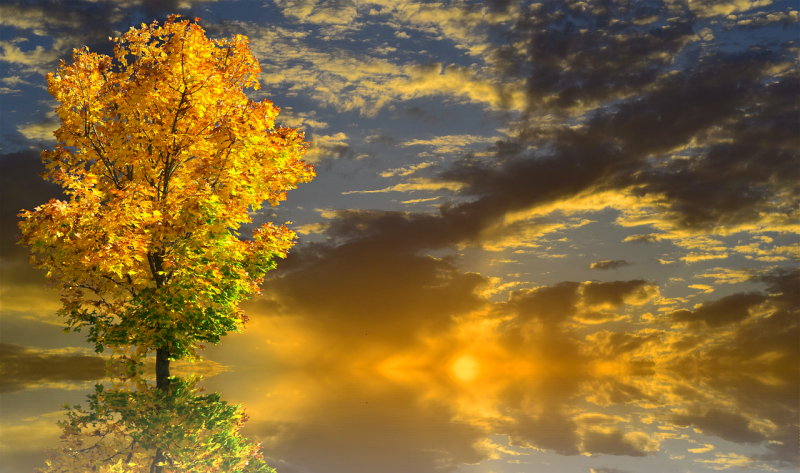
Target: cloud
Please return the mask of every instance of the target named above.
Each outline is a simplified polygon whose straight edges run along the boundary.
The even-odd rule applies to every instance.
[[[728,15],[725,25],[729,28],[737,27],[744,28],[760,28],[778,23],[785,28],[800,20],[800,13],[790,8],[784,12],[776,11],[764,11],[741,15]]]
[[[441,96],[451,100],[484,104],[499,109],[520,107],[524,98],[520,81],[507,81],[496,75],[492,69],[478,66],[461,66],[454,64],[405,62],[401,63],[381,57],[371,57],[330,46],[320,50],[303,39],[307,34],[276,27],[263,27],[241,22],[224,22],[208,29],[219,34],[243,33],[249,36],[252,49],[263,69],[261,80],[267,89],[286,87],[293,93],[301,93],[324,105],[335,107],[339,111],[357,111],[364,116],[373,117],[383,108],[391,103],[423,97]]]
[[[13,27],[17,29],[26,29],[31,30],[36,36],[47,36],[49,30],[56,28],[76,28],[80,26],[75,14],[57,15],[48,15],[44,9],[36,8],[31,5],[26,5],[18,3],[4,2],[0,7],[0,25]]]
[[[631,235],[622,240],[626,242],[643,243],[653,243],[660,240],[659,235],[651,234],[634,234],[636,235]]]
[[[687,323],[696,327],[715,328],[742,321],[750,316],[751,310],[768,299],[761,293],[737,293],[714,301],[700,304],[692,311],[683,309],[667,314],[675,323]]]
[[[302,370],[282,372],[270,381],[270,397],[252,391],[245,401],[252,418],[247,434],[261,438],[275,465],[318,470],[319,451],[327,452],[328,470],[372,471],[377,464],[347,461],[366,452],[399,452],[394,442],[366,437],[376,417],[386,429],[404,437],[398,469],[413,466],[416,471],[435,471],[437,465],[480,461],[492,455],[480,441],[493,435],[508,435],[513,451],[536,447],[567,455],[598,454],[644,457],[658,453],[665,428],[688,427],[680,434],[696,441],[707,434],[743,444],[760,445],[763,464],[777,465],[797,457],[790,447],[771,450],[795,436],[793,405],[796,374],[785,366],[797,353],[796,272],[776,271],[762,276],[772,306],[755,317],[725,325],[730,331],[692,333],[669,327],[629,332],[599,328],[587,337],[573,320],[597,311],[639,311],[659,293],[648,281],[568,282],[514,291],[506,302],[489,302],[483,289],[493,281],[479,275],[460,271],[451,259],[439,259],[417,253],[426,246],[409,237],[415,214],[343,211],[330,216],[327,242],[299,246],[266,284],[263,299],[247,306],[255,332],[244,334],[258,343],[237,343],[236,352],[272,347],[269,356],[241,354],[256,363],[287,363]],[[634,404],[657,420],[644,423],[633,417],[614,415],[620,405]],[[351,428],[341,432],[339,414],[348,417]],[[691,382],[701,375],[704,383]]]
[[[311,163],[316,163],[325,159],[340,158],[344,156],[349,151],[349,146],[346,141],[348,138],[344,132],[339,132],[332,135],[320,135],[312,134],[308,140],[310,145],[304,157],[305,160]]]
[[[0,353],[2,357],[0,391],[5,392],[11,392],[43,386],[66,386],[78,384],[82,388],[84,382],[102,379],[105,375],[105,359],[95,355],[90,355],[84,350],[41,350],[3,343],[0,346]]]
[[[381,193],[392,192],[403,192],[445,190],[455,191],[463,187],[457,183],[445,183],[435,180],[427,178],[411,178],[406,182],[394,185],[386,188],[374,190],[352,191],[342,192],[342,195],[357,194]]]
[[[146,18],[157,18],[161,21],[166,20],[167,15],[179,10],[188,17],[193,17],[192,10],[196,4],[216,0],[166,0],[162,1],[144,0],[79,0],[67,3],[54,0],[28,2],[16,0],[4,2],[0,7],[0,24],[16,28],[24,36],[29,30],[33,35],[52,38],[52,47],[46,50],[42,45],[31,48],[21,48],[16,45],[28,39],[22,36],[15,41],[0,41],[0,60],[8,63],[12,71],[45,75],[57,67],[59,59],[70,60],[73,49],[86,46],[93,52],[111,55],[114,51],[108,39],[119,34],[115,29],[126,30],[135,15],[144,14]]]
[[[641,305],[658,295],[658,287],[643,280],[633,280],[629,281],[595,282],[578,283],[574,282],[563,282],[553,286],[522,290],[511,293],[507,307],[516,314],[519,323],[535,319],[547,325],[558,325],[568,321],[592,324],[612,320],[618,320],[622,317],[613,311],[625,305]]]
[[[42,459],[44,449],[58,443],[61,432],[55,421],[60,417],[60,412],[50,412],[43,415],[25,418],[22,422],[9,422],[5,420],[0,426],[0,449],[3,455],[3,467],[9,471],[31,471],[35,468],[41,468],[44,463]]]
[[[750,421],[741,415],[736,413],[715,409],[710,409],[702,414],[690,415],[675,415],[671,420],[675,425],[687,427],[692,426],[731,442],[742,443],[760,443],[766,440],[765,436],[759,432],[749,429]]]
[[[9,77],[0,78],[0,82],[9,86],[28,85],[32,85],[31,83],[23,79],[18,76],[7,76]]]
[[[608,428],[606,429],[592,429],[585,433],[582,439],[582,446],[584,451],[588,453],[597,454],[622,455],[636,457],[651,455],[658,451],[659,442],[645,434],[640,432],[624,432],[615,428]]]
[[[491,143],[496,141],[498,137],[484,137],[469,135],[448,135],[426,140],[419,139],[408,141],[401,143],[402,147],[417,146],[431,146],[435,153],[446,154],[455,154],[474,144],[483,143]]]
[[[698,284],[693,284],[688,286],[689,288],[698,290],[704,293],[710,293],[714,291],[714,287],[706,285]]]
[[[704,459],[695,459],[694,462],[705,465],[715,470],[723,470],[733,468],[753,468],[754,461],[746,455],[734,453],[727,454],[721,453],[715,453],[715,458],[710,460]]]
[[[765,269],[747,268],[731,268],[715,267],[704,272],[693,276],[695,278],[713,278],[716,285],[723,284],[736,284],[748,281],[758,277],[759,274],[766,272],[769,268]]]
[[[43,75],[53,69],[52,65],[60,56],[59,52],[52,50],[46,50],[41,46],[37,46],[30,50],[23,50],[14,43],[7,41],[0,41],[0,61],[8,63],[12,66],[17,66],[17,69],[23,72],[36,72]]]
[[[302,23],[310,23],[330,25],[344,25],[353,24],[358,15],[356,5],[352,2],[345,0],[324,3],[314,0],[281,0],[276,3],[285,15],[292,17],[298,20]]]
[[[637,25],[630,25],[619,21],[630,17],[631,12],[620,5],[610,5],[603,15],[595,15],[592,11],[574,8],[560,1],[520,11],[509,31],[511,38],[505,45],[493,51],[493,64],[510,74],[530,73],[526,85],[528,100],[527,110],[536,114],[543,108],[549,111],[579,111],[591,108],[605,101],[623,98],[647,89],[658,76],[660,68],[670,64],[675,56],[696,38],[689,21],[680,17],[664,26],[656,24],[643,30]],[[585,22],[594,26],[577,30],[571,28],[572,22]],[[655,12],[657,17],[667,12]],[[651,14],[641,18],[653,19]]]
[[[697,448],[688,449],[689,452],[694,453],[705,453],[714,450],[715,446],[708,444],[704,444],[703,447]]]
[[[624,355],[642,350],[646,350],[649,346],[663,342],[663,333],[657,331],[653,331],[641,333],[617,332],[611,332],[604,329],[586,337],[586,343],[583,349],[586,353],[591,353],[595,356],[612,359],[618,359]]]
[[[420,170],[436,165],[434,162],[423,162],[421,163],[392,169],[379,173],[380,176],[385,178],[397,176],[402,177],[410,175],[415,173]]]
[[[680,247],[706,249],[697,246],[699,234],[775,231],[793,231],[789,216],[795,214],[797,179],[782,175],[797,152],[785,118],[785,92],[797,79],[791,75],[779,75],[767,86],[762,81],[782,59],[768,51],[716,56],[681,77],[665,75],[649,91],[630,101],[623,101],[612,109],[596,111],[582,126],[567,128],[538,127],[535,123],[519,130],[519,138],[507,138],[508,145],[497,143],[494,161],[466,158],[441,171],[439,180],[464,184],[459,193],[474,200],[458,206],[461,212],[470,213],[481,222],[480,211],[499,215],[526,210],[588,212],[611,207],[621,212],[617,222],[624,226],[650,225],[665,232],[654,236],[627,238],[639,241],[669,240]],[[719,135],[718,120],[726,120],[725,138],[716,137],[706,148],[685,159],[671,157],[693,140],[706,139],[710,133]],[[749,82],[752,91],[739,96],[739,88],[718,85],[719,68],[730,68],[731,74]],[[713,251],[692,251],[681,258],[688,262],[723,258],[730,254],[725,245],[716,245]],[[744,116],[733,108],[733,103],[749,101],[754,94],[763,98],[755,116]],[[655,166],[645,158],[652,155],[663,156],[663,163]],[[757,126],[751,121],[774,122],[774,127]],[[659,123],[647,122],[653,116],[661,116]],[[709,95],[703,90],[717,90],[719,95]],[[524,151],[544,147],[546,151]]]
[[[759,8],[768,6],[772,4],[772,0],[701,0],[692,2],[689,7],[692,11],[700,17],[708,17],[719,16],[748,11],[755,8]]]
[[[590,269],[606,270],[611,269],[618,269],[622,267],[630,266],[632,264],[624,260],[599,260],[590,264]]]
[[[364,241],[333,246],[325,244],[307,244],[303,250],[297,251],[280,266],[283,273],[270,279],[265,283],[264,292],[266,299],[277,305],[279,313],[304,316],[313,325],[341,335],[340,342],[344,343],[354,337],[361,340],[365,333],[372,333],[370,340],[377,338],[388,344],[403,343],[417,335],[420,330],[438,331],[451,324],[454,316],[480,307],[483,303],[476,291],[487,283],[486,279],[475,273],[461,273],[448,261],[406,252],[401,247],[387,252],[377,239],[371,245]],[[332,221],[328,235],[337,224]],[[314,287],[315,291],[307,292],[306,287]]]
[[[309,126],[315,129],[323,129],[328,127],[328,123],[315,119],[316,112],[293,112],[290,106],[286,108],[281,108],[279,116],[276,122],[282,126],[286,126],[296,128],[305,126]]]
[[[55,118],[48,118],[43,121],[16,126],[18,131],[29,140],[54,143],[56,140],[53,132],[60,127],[61,123],[59,119]]]
[[[28,150],[16,153],[0,154],[0,211],[0,227],[4,229],[0,234],[0,257],[5,259],[15,255],[23,260],[27,266],[27,250],[17,245],[14,236],[18,220],[17,214],[23,209],[31,210],[53,198],[63,198],[60,186],[47,182],[38,175],[45,170],[38,152]]]
[[[369,17],[390,18],[386,23],[396,30],[395,37],[402,39],[409,39],[413,37],[402,29],[414,30],[415,36],[423,35],[436,40],[449,40],[458,48],[464,50],[474,56],[480,55],[491,47],[488,36],[489,28],[512,19],[513,9],[495,10],[459,2],[430,4],[412,1],[373,2],[340,0],[335,2],[324,2],[317,0],[281,0],[278,5],[286,16],[295,18],[301,22],[328,26],[333,25],[338,26],[347,31],[358,28],[365,22],[375,21]]]
[[[688,263],[692,263],[700,261],[704,261],[716,259],[724,259],[728,257],[728,253],[727,252],[715,254],[711,253],[703,253],[691,252],[681,258],[681,260],[685,261]]]

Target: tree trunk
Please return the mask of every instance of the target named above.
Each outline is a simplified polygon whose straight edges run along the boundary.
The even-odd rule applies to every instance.
[[[164,467],[158,464],[165,462],[166,458],[162,450],[157,448],[156,453],[150,468],[150,473],[162,473]]]
[[[169,358],[170,354],[168,348],[158,348],[156,352],[156,379],[157,389],[166,391],[169,387],[170,383],[170,370],[169,372],[170,362]],[[150,473],[162,473],[163,467],[158,465],[158,463],[166,461],[166,457],[164,452],[161,448],[157,448],[156,453],[150,468]]]
[[[168,389],[170,373],[169,368],[170,362],[169,358],[170,354],[167,348],[158,348],[156,354],[156,376],[157,388],[163,390]]]

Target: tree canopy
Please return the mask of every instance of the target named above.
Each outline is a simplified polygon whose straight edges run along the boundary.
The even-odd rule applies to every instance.
[[[197,19],[193,22],[172,16],[163,24],[143,24],[114,39],[114,57],[90,52],[87,48],[73,50],[73,64],[64,64],[47,76],[50,93],[56,98],[61,126],[54,132],[58,142],[53,150],[41,152],[47,169],[44,177],[62,186],[68,199],[51,201],[21,215],[21,243],[31,248],[31,264],[47,270],[47,276],[62,293],[61,315],[67,317],[67,330],[86,330],[98,353],[109,347],[135,346],[137,358],[155,350],[171,359],[195,358],[203,343],[215,343],[228,332],[240,330],[246,318],[238,302],[259,291],[260,281],[293,244],[296,235],[284,226],[265,224],[257,228],[249,239],[240,237],[239,227],[252,223],[252,214],[266,201],[275,206],[286,197],[286,191],[315,177],[314,167],[301,160],[307,147],[301,131],[274,125],[279,109],[266,99],[256,103],[244,94],[245,88],[259,89],[257,78],[261,70],[243,35],[217,40],[207,38]]]

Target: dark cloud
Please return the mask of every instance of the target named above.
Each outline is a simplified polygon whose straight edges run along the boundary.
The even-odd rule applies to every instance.
[[[517,291],[511,294],[508,304],[511,311],[517,314],[517,321],[523,323],[533,318],[551,323],[558,323],[576,314],[578,310],[576,306],[580,299],[578,291],[580,284],[576,282],[563,282],[556,285],[535,289]]]
[[[397,143],[397,139],[393,136],[382,134],[378,134],[376,135],[372,135],[367,137],[367,142],[377,144],[384,146],[389,146],[393,145]]]
[[[586,348],[590,350],[593,354],[614,359],[622,355],[638,350],[648,343],[662,340],[663,333],[657,332],[642,335],[625,332],[612,332],[604,330],[598,332],[591,336],[591,342],[586,344]]]
[[[587,453],[630,456],[635,457],[640,457],[649,455],[655,453],[645,449],[649,446],[647,442],[636,442],[634,439],[625,437],[623,432],[617,429],[612,429],[609,431],[599,431],[591,430],[584,435],[583,440],[583,448]]]
[[[627,237],[623,240],[627,242],[640,243],[655,243],[658,239],[657,235],[653,234],[635,234]]]
[[[528,111],[532,113],[551,112],[558,113],[593,106],[606,101],[626,97],[648,88],[684,47],[695,38],[692,19],[686,16],[674,16],[670,22],[662,23],[668,12],[644,5],[632,8],[626,3],[599,2],[583,7],[567,2],[547,2],[524,10],[506,34],[506,46],[499,47],[494,53],[494,64],[505,73],[512,76],[525,76],[527,85]],[[662,20],[651,25],[636,25],[635,20],[654,16]],[[525,44],[527,48],[520,50],[517,44]]]
[[[380,235],[374,240],[362,239],[337,246],[326,244],[310,244],[296,252],[281,266],[281,274],[265,282],[265,292],[277,302],[285,313],[307,316],[311,326],[340,334],[342,343],[352,337],[363,339],[365,332],[373,338],[391,344],[406,342],[421,330],[440,331],[451,324],[453,316],[466,313],[481,306],[484,302],[476,293],[476,289],[485,285],[488,280],[475,273],[464,273],[458,270],[452,261],[403,251],[402,247],[394,247],[385,244]]]
[[[466,185],[461,192],[479,198],[443,212],[443,216],[470,213],[476,221],[491,221],[494,215],[569,198],[592,187],[598,190],[630,189],[634,196],[657,198],[657,211],[676,228],[703,230],[729,225],[761,221],[766,214],[778,217],[790,211],[799,194],[798,185],[797,153],[800,137],[794,131],[798,127],[797,74],[788,73],[767,83],[762,79],[784,59],[779,53],[759,48],[742,53],[714,55],[706,58],[691,70],[661,77],[653,83],[650,91],[611,107],[596,111],[582,128],[537,129],[534,124],[522,131],[521,137],[531,145],[539,144],[552,151],[530,155],[498,156],[496,163],[474,160],[462,160],[441,174],[440,179]],[[695,140],[719,139],[723,134],[723,142],[702,147],[685,159],[672,159],[670,152]],[[786,196],[776,200],[775,195]]]
[[[459,193],[470,201],[440,205],[437,214],[378,211],[340,211],[326,233],[333,238],[382,240],[386,247],[423,250],[451,247],[463,244],[480,246],[487,239],[518,235],[531,223],[502,225],[505,215],[539,205],[557,203],[587,192],[617,191],[654,202],[647,208],[673,228],[700,233],[730,226],[772,220],[778,224],[792,214],[800,195],[800,172],[794,164],[800,147],[798,101],[798,75],[787,51],[757,47],[734,53],[712,51],[682,71],[664,74],[662,57],[672,57],[694,32],[681,19],[655,28],[629,23],[611,26],[611,13],[573,13],[594,28],[583,38],[578,19],[564,20],[549,28],[537,28],[535,24],[515,26],[519,34],[540,29],[546,40],[531,40],[531,47],[541,49],[529,59],[540,69],[510,68],[506,73],[519,75],[531,83],[530,107],[537,108],[543,97],[564,94],[556,101],[568,108],[582,95],[597,97],[591,100],[611,100],[607,95],[617,81],[629,92],[611,105],[594,109],[580,125],[542,125],[531,115],[513,127],[517,137],[501,140],[491,148],[495,159],[465,157],[442,171],[436,179],[463,186]],[[611,86],[589,87],[591,80],[580,75],[581,70],[612,81]],[[658,240],[656,235],[639,235],[628,240],[651,242]],[[559,62],[566,57],[578,62],[568,69]],[[553,79],[541,70],[548,68],[559,69]],[[580,84],[578,93],[566,92],[571,85]],[[626,70],[637,79],[627,83]],[[612,48],[612,36],[623,43]],[[608,65],[601,67],[594,63],[601,60]]]
[[[635,383],[625,382],[615,379],[611,379],[600,377],[589,381],[590,387],[588,390],[594,399],[598,401],[601,405],[625,405],[635,403],[658,403],[661,401],[660,396],[645,392],[640,385]],[[652,364],[650,364],[649,369],[642,370],[637,374],[641,376],[651,376],[654,372]]]
[[[631,280],[627,281],[593,282],[584,285],[582,293],[586,303],[590,305],[601,305],[608,304],[615,308],[619,307],[625,303],[626,298],[631,297],[646,297],[648,288],[652,287],[652,284],[644,280]]]
[[[766,440],[766,437],[761,433],[750,428],[750,421],[741,415],[737,413],[716,409],[710,409],[702,414],[690,415],[674,415],[671,420],[675,425],[686,427],[692,426],[701,429],[705,432],[729,441],[739,443],[760,443]]]
[[[459,208],[451,204],[445,204],[440,209],[440,215],[422,213],[372,210],[345,210],[337,211],[336,218],[330,221],[325,234],[339,241],[360,242],[374,249],[381,247],[399,252],[416,252],[451,247],[462,241],[477,241],[480,231],[490,222],[471,219],[472,215],[459,211]]]
[[[734,410],[717,408],[705,409],[699,403],[687,413],[674,419],[680,425],[694,425],[706,432],[734,442],[757,443],[769,441],[766,445],[767,452],[756,457],[777,466],[791,466],[800,461],[800,437],[798,433],[800,414],[797,403],[797,394],[800,390],[800,373],[796,361],[800,355],[800,303],[798,279],[800,272],[795,268],[778,268],[765,275],[755,276],[754,281],[767,283],[765,293],[740,293],[709,303],[724,317],[723,306],[733,313],[735,319],[743,315],[734,302],[739,298],[764,299],[757,318],[752,316],[722,327],[729,330],[724,337],[717,338],[708,335],[683,337],[692,351],[675,359],[667,370],[694,383],[700,380],[718,392],[727,392]],[[766,420],[774,426],[769,430],[756,430],[749,419]],[[698,401],[697,397],[685,396],[689,404]],[[741,304],[745,310],[749,307],[746,301]]]
[[[428,123],[434,124],[439,122],[442,119],[436,115],[424,110],[417,106],[411,106],[404,110],[407,115],[414,118],[422,121]]]
[[[38,175],[45,170],[37,151],[24,151],[18,153],[0,154],[0,257],[3,262],[0,268],[0,278],[3,284],[19,284],[28,282],[43,283],[42,273],[32,269],[28,263],[29,250],[16,244],[16,236],[19,235],[18,223],[20,219],[17,215],[24,209],[31,210],[53,198],[63,198],[60,186],[47,182]]]
[[[576,455],[580,453],[579,447],[580,439],[577,433],[577,424],[562,412],[552,411],[535,418],[522,415],[513,426],[508,427],[507,434],[512,445],[527,447],[535,447],[548,449],[563,455]]]
[[[40,35],[51,37],[61,47],[56,51],[62,60],[68,61],[71,57],[73,48],[88,46],[94,52],[113,55],[113,45],[108,41],[108,36],[116,36],[113,31],[116,20],[127,20],[126,23],[130,23],[130,16],[121,17],[120,12],[112,2],[70,1],[46,0],[42,1],[27,1],[5,2],[0,8],[4,16],[15,18],[21,34],[31,27]],[[59,63],[57,59],[48,64],[39,65],[53,71]]]
[[[61,187],[44,180],[39,174],[46,170],[41,161],[40,153],[36,151],[24,151],[19,153],[0,154],[0,226],[3,230],[0,234],[0,256],[7,257],[14,253],[20,252],[13,235],[18,234],[17,225],[20,219],[17,215],[23,210],[32,210],[53,198],[64,198]]]
[[[98,356],[43,351],[43,352],[12,344],[0,343],[0,358],[2,362],[0,366],[0,392],[10,392],[28,389],[39,384],[56,383],[82,382],[102,379],[105,375],[106,360]]]
[[[606,270],[611,269],[617,269],[631,265],[632,264],[624,260],[598,260],[590,265],[590,269]]]
[[[750,316],[751,309],[767,300],[765,295],[758,293],[738,293],[710,302],[701,304],[697,309],[691,310],[682,309],[668,314],[673,321],[680,323],[688,323],[697,326],[701,324],[709,328],[715,328],[742,321]]]
[[[0,8],[0,15],[11,20],[7,23],[17,28],[20,36],[27,36],[29,31],[33,31],[36,36],[51,37],[58,57],[45,64],[36,64],[40,72],[53,70],[57,67],[59,58],[70,62],[73,48],[89,47],[92,52],[109,55],[113,55],[113,44],[107,38],[118,36],[114,31],[125,32],[132,24],[149,23],[154,20],[164,22],[170,14],[179,13],[192,19],[195,5],[209,0],[142,0],[129,2],[78,0],[65,1],[53,0],[4,1]]]

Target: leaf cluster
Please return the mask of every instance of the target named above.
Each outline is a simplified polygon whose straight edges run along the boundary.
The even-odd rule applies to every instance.
[[[198,378],[180,379],[174,377],[169,390],[157,389],[139,380],[108,389],[98,383],[94,393],[88,396],[88,408],[65,405],[67,419],[58,423],[62,433],[60,446],[50,452],[46,468],[37,470],[41,473],[94,472],[112,473],[123,472],[151,472],[158,468],[164,473],[188,471],[202,473],[228,472],[233,473],[275,473],[265,463],[259,452],[260,445],[247,440],[238,433],[247,418],[240,406],[230,405],[220,399],[218,394],[202,395],[196,386]]]
[[[47,276],[63,294],[60,314],[67,319],[68,330],[86,329],[97,350],[124,345],[138,345],[140,356],[159,348],[167,348],[173,359],[197,357],[196,349],[203,343],[215,343],[227,332],[239,330],[246,319],[237,303],[258,291],[260,282],[277,257],[284,257],[297,236],[284,226],[264,225],[249,238],[242,238],[237,229],[252,222],[252,215],[265,201],[276,206],[297,183],[310,181],[316,175],[312,166],[302,161],[307,145],[298,129],[274,126],[279,110],[266,100],[254,102],[243,93],[246,88],[258,89],[259,67],[244,36],[216,40],[208,39],[199,24],[171,16],[165,24],[144,24],[115,39],[114,57],[89,52],[87,48],[73,50],[73,64],[62,63],[57,71],[47,75],[50,93],[61,103],[56,110],[62,125],[54,132],[58,142],[54,149],[41,152],[47,168],[44,177],[62,186],[69,200],[54,200],[22,214],[20,243],[30,247],[32,265],[47,270]]]

